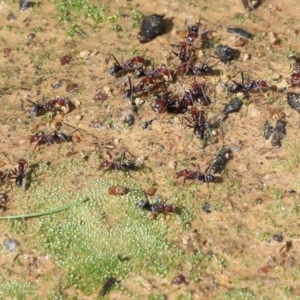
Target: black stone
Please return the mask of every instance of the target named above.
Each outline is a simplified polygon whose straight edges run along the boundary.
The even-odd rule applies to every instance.
[[[140,31],[137,36],[140,42],[142,43],[146,43],[158,36],[166,32],[164,21],[163,19],[165,15],[163,14],[154,14],[144,18],[141,25]]]
[[[222,62],[225,62],[230,61],[234,59],[234,49],[228,46],[224,45],[221,45],[216,48],[215,53]]]

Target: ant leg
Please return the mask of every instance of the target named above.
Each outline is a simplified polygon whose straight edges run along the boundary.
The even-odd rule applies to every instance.
[[[216,142],[213,136],[212,131],[211,131],[208,123],[206,122],[202,125],[206,128],[204,129],[207,129],[210,135],[213,142],[214,144]]]
[[[39,143],[39,141],[37,141],[34,147],[32,152],[34,153],[36,148],[37,148],[37,147]]]
[[[244,75],[242,71],[241,72],[242,85],[244,86]]]

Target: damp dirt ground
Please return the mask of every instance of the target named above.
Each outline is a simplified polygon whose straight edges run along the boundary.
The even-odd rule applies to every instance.
[[[279,1],[266,0],[256,9],[247,12],[241,1],[160,1],[144,3],[135,0],[103,2],[100,8],[95,1],[56,1],[35,2],[27,9],[21,12],[17,1],[1,1],[0,6],[0,125],[1,217],[46,212],[44,216],[0,221],[1,256],[0,261],[0,299],[97,299],[107,279],[115,277],[116,281],[103,298],[110,299],[300,299],[299,202],[300,177],[299,130],[300,124],[299,113],[287,105],[287,92],[300,92],[300,87],[290,83],[292,57],[300,54],[300,37],[299,4],[297,0]],[[129,72],[116,78],[108,73],[115,60],[106,61],[111,53],[120,61],[141,54],[148,62],[148,70],[166,63],[174,77],[164,84],[174,99],[179,99],[195,80],[203,85],[211,105],[194,104],[205,116],[207,121],[220,114],[232,98],[237,97],[244,103],[239,111],[228,115],[201,140],[195,136],[189,122],[189,112],[178,114],[154,112],[155,96],[162,93],[162,86],[151,87],[133,97],[138,110],[133,113],[131,101],[122,99]],[[195,41],[194,61],[199,65],[203,56],[209,54],[207,61],[214,71],[211,75],[192,77],[173,74],[180,62],[172,52],[177,52],[175,45],[184,40],[187,24],[196,24],[202,17],[200,31],[208,30],[212,33]],[[214,183],[206,183],[175,176],[182,168],[204,173],[213,162],[214,155],[223,147],[230,150],[228,160]],[[139,43],[137,37],[141,15],[165,14],[166,33],[145,44]],[[71,101],[68,109],[45,112],[29,118],[30,101],[42,104],[58,97]],[[286,134],[281,141],[281,147],[275,147],[262,136],[265,121],[274,127],[278,119],[285,120]],[[137,208],[136,203],[145,198],[144,191],[149,191],[149,201],[173,205],[176,214],[154,214]],[[266,80],[268,89],[230,94],[227,87],[241,81],[241,70],[247,80]],[[103,161],[116,161],[124,152],[125,160],[134,161],[138,167],[136,171],[98,169]],[[26,159],[29,171],[20,190],[15,186],[15,174],[6,170],[14,170],[19,159]],[[215,59],[215,48],[221,44],[237,49],[235,59],[225,64]],[[61,132],[66,134],[65,140],[30,144],[30,136],[38,133],[53,136],[59,123]],[[254,35],[249,40],[227,32],[227,27],[240,27]],[[9,238],[18,241],[18,247],[11,253],[3,244]],[[107,190],[116,185],[125,189],[126,195],[110,195]],[[175,285],[171,280],[182,273],[187,282]],[[79,205],[53,214],[53,210],[73,203]],[[129,126],[126,122],[129,114],[134,116],[134,124]],[[72,58],[69,63],[61,64],[64,56]],[[131,79],[135,87],[141,79]],[[206,202],[210,211],[201,209]]]

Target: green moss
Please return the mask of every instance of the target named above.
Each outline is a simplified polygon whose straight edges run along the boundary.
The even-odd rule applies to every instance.
[[[140,12],[133,9],[131,12],[131,17],[133,24],[133,28],[139,28],[141,24],[142,20],[144,16]]]
[[[26,283],[16,280],[8,281],[4,279],[1,275],[0,280],[0,298],[3,299],[10,299],[23,300],[28,299],[28,296],[33,294],[34,292],[34,288],[33,284],[26,282]]]
[[[105,13],[106,5],[95,5],[91,4],[86,0],[71,0],[67,1],[55,0],[54,2],[56,6],[58,14],[57,15],[57,20],[60,22],[64,22],[73,20],[82,15],[86,18],[92,19],[96,24],[103,22],[105,19]]]
[[[239,289],[235,289],[229,292],[224,293],[218,296],[217,299],[230,300],[232,299],[237,300],[247,300],[256,299],[256,297],[255,295],[250,289],[246,288],[241,288]]]
[[[119,32],[123,30],[121,26],[118,24],[113,24],[109,26],[110,30],[117,32]]]

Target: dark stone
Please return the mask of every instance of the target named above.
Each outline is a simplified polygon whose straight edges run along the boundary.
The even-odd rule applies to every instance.
[[[140,42],[142,43],[146,43],[158,36],[166,32],[164,21],[163,19],[165,15],[163,14],[154,14],[144,18],[141,25],[140,31],[137,36]]]

